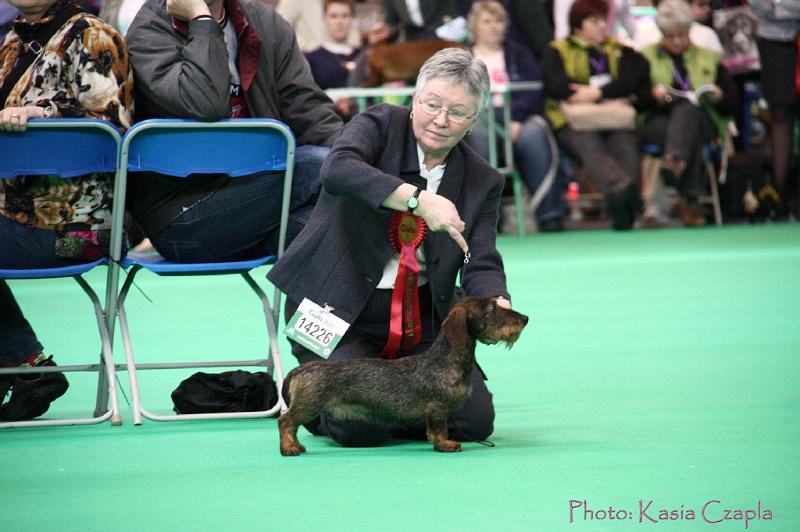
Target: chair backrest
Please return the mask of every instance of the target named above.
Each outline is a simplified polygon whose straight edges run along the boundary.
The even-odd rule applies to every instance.
[[[197,173],[222,173],[235,177],[271,170],[285,171],[293,162],[295,141],[291,130],[279,120],[251,118],[213,122],[173,119],[154,119],[141,122],[132,127],[124,137],[122,150],[127,172],[150,171],[182,178]]]
[[[37,119],[29,122],[25,132],[8,132],[0,129],[0,178],[11,178],[23,175],[56,175],[66,179],[97,172],[115,173],[117,166],[120,134],[117,128],[109,122],[97,119]]]
[[[122,139],[117,186],[114,193],[117,201],[125,201],[127,174],[148,171],[178,177],[186,177],[192,174],[221,173],[236,177],[267,171],[283,171],[285,175],[279,248],[279,255],[283,252],[285,240],[285,228],[288,215],[294,164],[295,138],[290,128],[278,120],[263,118],[247,118],[207,122],[179,119],[153,119],[142,121],[128,130]],[[121,259],[121,239],[111,239],[111,256],[114,261]],[[122,213],[115,213],[114,225],[122,227]]]

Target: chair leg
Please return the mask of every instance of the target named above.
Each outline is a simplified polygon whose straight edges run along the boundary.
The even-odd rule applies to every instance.
[[[508,174],[511,179],[515,205],[515,213],[518,232],[518,236],[523,239],[526,235],[526,224],[524,206],[524,196],[522,188],[521,178],[516,170],[513,170]]]
[[[97,295],[81,276],[75,276],[74,278],[91,300],[93,304],[99,332],[101,337],[102,352],[101,354],[100,369],[98,373],[98,382],[97,397],[94,416],[99,418],[108,413],[108,400],[111,399],[111,424],[117,426],[121,424],[121,419],[116,388],[116,378],[110,339],[106,325],[105,317]]]
[[[117,304],[117,313],[119,317],[120,328],[126,359],[126,365],[128,373],[131,391],[132,408],[134,421],[134,425],[141,425],[142,421],[142,410],[136,368],[125,309],[124,303],[135,276],[140,268],[138,265],[132,268],[120,292]]]
[[[705,154],[707,173],[711,194],[713,213],[716,227],[722,226],[722,219],[718,185],[716,171],[715,171],[713,159],[710,153],[706,149],[706,156]]]

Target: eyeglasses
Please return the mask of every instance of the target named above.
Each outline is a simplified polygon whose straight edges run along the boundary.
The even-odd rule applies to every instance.
[[[469,114],[467,110],[459,107],[451,108],[442,105],[432,100],[423,101],[417,97],[417,101],[425,113],[436,118],[444,109],[446,116],[446,118],[454,123],[463,123],[475,116],[477,112]]]

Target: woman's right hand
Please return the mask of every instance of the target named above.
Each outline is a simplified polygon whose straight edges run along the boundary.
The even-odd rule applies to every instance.
[[[208,6],[204,0],[167,0],[166,5],[168,14],[177,19],[185,21],[190,21],[199,16],[206,15],[210,16],[210,12]]]
[[[667,103],[667,98],[668,94],[667,90],[665,86],[661,84],[657,84],[652,87],[651,93],[654,99],[660,104]]]
[[[24,106],[22,107],[8,107],[0,110],[0,129],[7,131],[21,132],[26,130],[28,120],[35,118],[44,118],[44,108],[36,106]]]
[[[423,191],[419,197],[419,204],[414,213],[423,218],[431,231],[438,232],[446,231],[461,249],[465,253],[469,252],[469,247],[462,233],[465,229],[465,223],[461,218],[454,204],[447,198],[431,192]]]

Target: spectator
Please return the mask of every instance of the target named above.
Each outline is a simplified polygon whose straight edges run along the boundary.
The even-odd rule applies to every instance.
[[[499,84],[521,81],[541,81],[541,71],[536,59],[528,49],[507,39],[508,15],[502,4],[497,1],[481,0],[474,3],[468,17],[468,25],[473,43],[472,50],[475,56],[486,64],[492,83]],[[541,92],[537,91],[512,92],[511,99],[511,119],[509,131],[514,148],[514,161],[530,193],[535,193],[549,171],[554,171],[557,164],[557,153],[552,153],[549,127],[542,116]],[[539,231],[558,231],[563,229],[564,207],[557,187],[553,187],[535,214]],[[489,140],[486,122],[482,119],[477,122],[467,142],[487,160],[489,152],[489,142],[496,142],[494,138]],[[493,107],[498,123],[503,124],[503,94],[494,94]]]
[[[280,0],[276,9],[279,15],[288,21],[295,31],[298,45],[302,51],[307,52],[319,48],[326,37],[325,10],[326,1],[322,0]],[[351,24],[348,28],[348,33],[345,37],[343,42],[354,46],[359,44],[360,37],[358,32],[353,29]]]
[[[247,117],[272,117],[287,123],[298,137],[287,243],[300,231],[313,207],[319,188],[318,171],[342,124],[331,102],[313,81],[308,64],[296,44],[292,29],[271,7],[255,0],[215,0],[208,4],[202,0],[157,0],[143,5],[127,35],[137,86],[137,118],[168,117],[204,120]],[[129,207],[136,222],[162,256],[175,262],[210,262],[242,259],[276,253],[283,183],[258,174],[234,179],[218,174],[202,175],[188,180],[148,173],[129,182]]]
[[[569,16],[572,33],[568,38],[554,41],[542,57],[542,65],[546,96],[545,109],[559,143],[566,151],[580,159],[589,175],[604,194],[614,228],[620,230],[631,228],[641,207],[638,190],[640,167],[637,138],[633,130],[625,129],[578,131],[569,126],[560,108],[560,102],[577,103],[589,103],[617,99],[628,99],[640,107],[651,103],[648,67],[646,60],[632,49],[605,35],[608,6],[603,0],[576,0],[573,4]]]
[[[721,54],[723,53],[723,48],[719,38],[714,29],[705,24],[710,16],[710,4],[705,0],[691,0],[693,19],[689,32],[689,38],[692,44],[699,48],[708,49]],[[642,50],[648,46],[659,43],[663,37],[654,19],[646,18],[638,22],[633,46],[638,50]],[[657,0],[654,5],[660,5]]]
[[[694,22],[690,5],[683,0],[664,0],[659,3],[656,23],[663,36],[661,42],[645,48],[642,52],[649,62],[653,96],[658,106],[647,116],[642,140],[663,147],[662,176],[666,184],[678,187],[683,199],[680,205],[680,215],[686,226],[703,226],[707,221],[699,210],[697,198],[705,191],[705,169],[703,155],[703,144],[717,137],[727,139],[727,120],[725,116],[734,112],[736,89],[732,79],[723,65],[719,53],[697,47],[690,40],[689,32]],[[662,217],[655,204],[648,204],[644,217],[645,223],[656,222]],[[703,90],[698,103],[679,94],[694,96],[697,89]]]
[[[355,5],[353,0],[324,0],[324,20],[327,36],[327,40],[318,48],[306,54],[314,79],[323,90],[348,86],[348,79],[352,71],[356,66],[356,59],[361,50],[348,44],[347,39],[351,29],[355,12]],[[349,98],[342,98],[336,101],[337,112],[344,118],[349,118],[351,114],[351,106]]]
[[[518,44],[526,46],[539,58],[552,39],[554,34],[552,25],[545,11],[543,3],[539,0],[501,0],[509,16],[507,34],[507,38]]]
[[[505,180],[462,141],[486,103],[490,83],[485,66],[464,49],[447,48],[435,54],[421,67],[411,109],[385,104],[376,105],[354,117],[343,130],[323,168],[323,190],[317,207],[304,231],[268,274],[269,280],[287,294],[286,315],[292,317],[303,298],[333,307],[333,313],[351,325],[329,357],[333,360],[383,356],[390,357],[419,354],[430,346],[454,300],[456,279],[468,249],[472,255],[461,276],[466,295],[489,297],[498,296],[497,305],[510,308],[502,260],[495,246],[499,201]],[[491,396],[477,367],[471,367],[472,394],[447,422],[454,439],[481,440],[491,435],[494,415]],[[311,424],[311,431],[330,435],[341,444],[353,446],[379,445],[400,431],[415,438],[425,438],[425,427],[408,427],[410,433],[396,424],[372,423],[336,419],[323,414],[320,424]],[[321,358],[295,342],[292,351],[302,364]],[[411,229],[411,241],[400,259],[400,228]],[[417,300],[393,321],[391,311],[406,300]],[[420,272],[403,289],[408,277],[403,272]],[[404,335],[407,326],[416,330]]]
[[[631,9],[635,4],[634,0],[614,0],[607,3],[608,7],[606,11],[607,23],[606,30],[609,36],[627,44],[635,37],[637,27]],[[571,23],[569,17],[573,0],[553,0],[553,7],[555,26],[555,39],[564,39],[572,33]]]
[[[800,0],[749,0],[748,3],[760,20],[757,43],[761,60],[761,78],[762,90],[771,112],[773,181],[779,195],[788,199],[790,162],[792,153],[792,127],[798,115],[798,90],[796,77],[798,54],[796,43],[800,29]],[[795,175],[797,196],[785,204],[795,216],[800,215],[800,176]]]
[[[466,26],[462,15],[468,10],[471,0],[448,0],[433,2],[421,2],[417,0],[381,0],[381,5],[384,16],[384,22],[377,25],[371,30],[370,42],[394,41],[403,36],[405,41],[440,39],[460,41],[466,39]]]
[[[84,10],[71,0],[49,0],[40,2],[10,1],[22,13],[15,21],[0,50],[0,128],[12,132],[25,130],[29,119],[72,117],[100,118],[110,121],[123,130],[131,125],[133,79],[123,38],[112,28]],[[23,176],[0,181],[0,268],[47,268],[91,261],[107,253],[111,218],[113,178],[104,174],[94,174],[66,180],[53,179],[46,176]],[[11,398],[0,407],[0,419],[8,421],[32,419],[45,413],[53,401],[65,393],[69,385],[63,373],[29,373],[16,376],[0,376],[0,403],[11,390]],[[0,365],[10,367],[56,366],[51,357],[45,356],[43,347],[23,314],[6,282],[0,281]],[[41,42],[41,50],[23,48],[22,42]],[[47,157],[47,146],[40,146],[43,158]]]

